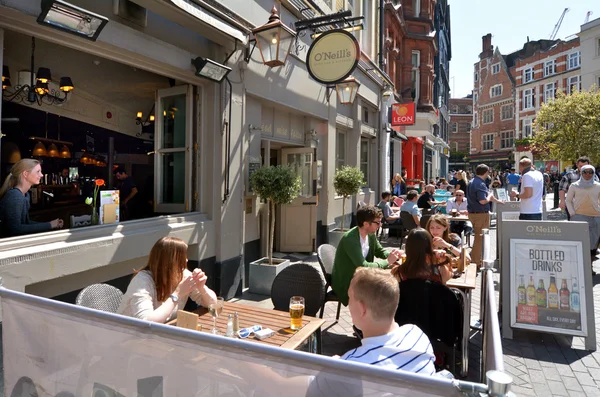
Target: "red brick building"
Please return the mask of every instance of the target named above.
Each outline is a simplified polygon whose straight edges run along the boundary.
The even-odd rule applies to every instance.
[[[434,30],[435,0],[423,0],[416,2],[411,0],[395,1],[385,0],[385,28],[384,37],[386,70],[396,88],[395,97],[397,102],[415,101],[416,105],[416,123],[401,130],[410,139],[402,144],[396,142],[392,152],[402,151],[402,167],[407,169],[408,177],[422,179],[432,174],[433,164],[429,153],[433,151],[435,142],[434,127],[437,123],[436,107],[434,105],[434,65],[437,49],[435,35],[431,34]]]
[[[512,160],[512,153],[514,146],[515,127],[514,116],[514,91],[515,83],[510,71],[512,56],[503,56],[497,47],[495,51],[491,41],[492,35],[488,34],[482,38],[482,51],[479,56],[480,60],[474,65],[473,114],[473,120],[469,160],[472,167],[482,163],[498,168],[507,168]]]
[[[471,128],[473,117],[473,103],[472,96],[470,95],[464,98],[451,98],[449,101],[450,127],[449,141],[450,151],[450,168],[454,169],[458,168],[465,169],[464,158],[468,156],[470,152]]]

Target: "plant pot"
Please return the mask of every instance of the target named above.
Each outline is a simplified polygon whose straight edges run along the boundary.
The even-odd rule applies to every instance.
[[[333,229],[328,232],[328,236],[329,244],[337,248],[341,239],[343,236],[349,229],[345,229],[343,232],[340,228],[337,228]]]
[[[249,276],[249,289],[251,293],[266,295],[270,296],[272,284],[275,278],[280,272],[291,264],[291,260],[273,258],[273,265],[268,265],[268,258],[264,257],[260,259],[250,263]]]

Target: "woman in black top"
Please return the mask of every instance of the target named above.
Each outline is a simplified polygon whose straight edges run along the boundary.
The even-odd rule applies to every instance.
[[[8,237],[42,232],[63,227],[63,222],[60,218],[49,222],[38,223],[30,220],[29,215],[30,201],[28,192],[32,185],[38,185],[42,177],[41,167],[40,162],[34,159],[22,159],[13,166],[10,172],[0,190],[0,237]]]
[[[461,190],[466,193],[467,191],[467,185],[466,174],[464,171],[460,172],[460,171],[455,173],[455,176],[457,180],[455,191],[457,190]]]

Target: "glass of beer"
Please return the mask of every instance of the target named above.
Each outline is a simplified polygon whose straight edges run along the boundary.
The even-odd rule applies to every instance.
[[[304,313],[305,305],[305,301],[304,297],[300,296],[294,296],[290,298],[290,304],[289,308],[290,314],[290,327],[293,331],[302,328],[302,318]]]

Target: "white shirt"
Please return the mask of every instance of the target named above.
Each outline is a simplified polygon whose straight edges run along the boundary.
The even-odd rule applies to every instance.
[[[447,203],[447,211],[445,211],[449,214],[453,209],[455,209],[460,212],[461,211],[467,211],[467,200],[464,196],[463,199],[461,203],[460,204],[456,202],[456,198],[449,199]]]
[[[367,256],[369,251],[370,246],[369,248],[368,236],[366,236],[363,240],[363,237],[359,235],[361,246],[363,257],[366,259]]]
[[[521,199],[520,210],[521,214],[542,214],[542,207],[544,187],[543,174],[540,172],[533,169],[523,175],[521,179],[521,189],[520,193],[523,194],[526,187],[530,187],[534,190],[531,198]]]

